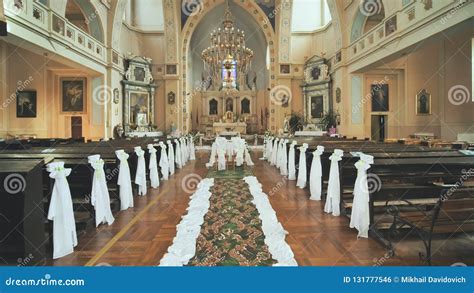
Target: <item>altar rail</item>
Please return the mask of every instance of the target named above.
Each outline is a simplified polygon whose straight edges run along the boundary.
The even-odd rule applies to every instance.
[[[5,8],[5,14],[7,18],[7,22],[15,22],[33,29],[46,37],[51,38],[68,45],[73,49],[102,63],[106,63],[107,59],[106,52],[106,48],[102,43],[71,23],[65,18],[56,13],[41,3],[30,0],[26,0],[15,3],[14,1],[8,2]]]

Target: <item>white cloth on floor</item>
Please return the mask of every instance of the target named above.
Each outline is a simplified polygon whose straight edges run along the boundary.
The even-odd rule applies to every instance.
[[[272,153],[271,160],[270,162],[272,166],[277,164],[277,158],[278,148],[279,138],[275,138],[274,142],[273,143]]]
[[[359,161],[355,163],[355,168],[356,166],[358,172],[353,191],[354,196],[352,209],[351,214],[350,223],[350,227],[358,229],[358,237],[363,237],[367,238],[369,229],[370,222],[369,207],[369,193],[367,177],[367,170],[372,166],[370,165],[374,163],[373,156],[362,154],[361,153]]]
[[[296,180],[296,174],[295,155],[295,147],[297,143],[297,141],[292,141],[291,145],[290,146],[288,158],[288,180]]]
[[[152,144],[148,144],[147,146],[149,153],[150,157],[149,162],[149,170],[150,184],[152,188],[158,188],[160,184],[159,177],[156,152],[158,152],[157,151]]]
[[[168,163],[170,175],[173,175],[175,172],[175,161],[173,144],[172,144],[171,140],[167,140],[168,150]]]
[[[131,178],[130,170],[128,162],[129,155],[123,150],[118,150],[115,152],[117,157],[120,161],[119,172],[117,183],[119,187],[119,193],[121,208],[121,210],[125,210],[129,208],[134,206],[133,196],[133,192]]]
[[[189,146],[190,160],[194,160],[196,159],[195,154],[194,138],[190,135],[189,138],[189,144],[188,144]]]
[[[108,223],[110,226],[115,220],[112,214],[110,204],[110,197],[109,192],[107,187],[106,178],[104,170],[104,161],[100,159],[100,155],[93,155],[88,157],[88,161],[94,170],[91,194],[91,204],[95,207],[95,211],[96,227],[102,223]]]
[[[327,194],[324,210],[327,213],[331,213],[335,216],[340,216],[340,202],[341,192],[340,188],[339,167],[339,161],[342,160],[343,151],[339,149],[335,149],[333,153],[330,157],[331,162],[330,169]]]
[[[280,174],[284,176],[288,175],[288,158],[287,145],[289,141],[290,140],[286,139],[283,141],[282,148],[281,160],[280,169]]]
[[[144,158],[145,151],[139,146],[138,146],[134,148],[134,149],[137,156],[137,166],[136,171],[135,182],[138,186],[138,195],[146,195],[147,191],[146,170],[145,156]]]
[[[161,151],[160,159],[159,164],[161,171],[161,172],[163,176],[163,180],[168,180],[169,178],[169,165],[168,158],[166,150],[166,145],[161,141],[160,140],[159,144]]]
[[[303,190],[306,186],[307,182],[307,176],[306,155],[306,149],[308,148],[308,144],[307,143],[303,143],[303,144],[299,149],[300,153],[299,162],[298,176],[297,183],[296,185]]]
[[[178,139],[175,139],[174,141],[176,145],[175,155],[175,159],[176,165],[178,168],[182,168],[182,160],[181,155],[182,157],[181,147]]]
[[[310,200],[321,200],[322,186],[322,175],[321,156],[324,152],[324,146],[317,146],[317,149],[313,153],[313,158],[310,173],[310,178],[309,182],[310,188],[310,195],[311,193]]]
[[[54,162],[47,165],[47,170],[50,174],[49,177],[55,180],[52,192],[48,214],[48,219],[53,221],[53,258],[56,259],[67,255],[73,252],[78,243],[71,194],[68,182],[66,177],[70,175],[72,169],[64,168],[64,162]]]

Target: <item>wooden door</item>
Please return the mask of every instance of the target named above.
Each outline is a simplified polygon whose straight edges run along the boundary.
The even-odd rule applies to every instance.
[[[82,130],[82,117],[80,116],[74,116],[72,117],[71,118],[71,137],[74,139],[82,138],[83,137]]]

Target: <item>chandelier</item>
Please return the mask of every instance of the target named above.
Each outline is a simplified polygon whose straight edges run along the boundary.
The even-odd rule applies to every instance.
[[[228,1],[227,1],[222,26],[215,30],[210,35],[210,46],[203,50],[202,55],[202,59],[204,63],[204,68],[215,83],[220,84],[223,89],[238,89],[239,81],[243,79],[249,71],[254,53],[251,49],[247,48],[245,42],[245,34],[243,30],[235,29],[234,24],[233,17],[230,10]]]

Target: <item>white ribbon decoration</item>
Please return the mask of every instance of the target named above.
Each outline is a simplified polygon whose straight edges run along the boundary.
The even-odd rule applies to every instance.
[[[119,172],[117,183],[119,187],[119,193],[121,208],[121,210],[125,210],[134,206],[133,196],[133,192],[131,180],[130,169],[128,164],[128,160],[129,156],[124,150],[118,150],[115,152],[117,157],[120,161]]]
[[[213,141],[211,149],[211,153],[208,164],[207,162],[206,165],[207,169],[208,168],[212,167],[215,163],[216,158],[217,154],[217,143]]]
[[[370,165],[374,163],[373,156],[362,154],[361,153],[359,161],[354,164],[357,169],[357,177],[355,182],[353,194],[354,194],[353,204],[351,214],[350,223],[350,227],[358,229],[358,237],[362,237],[367,238],[369,229],[370,222],[369,207],[369,194],[367,178],[367,170],[372,166]]]
[[[306,149],[308,148],[308,144],[303,142],[303,146],[299,147],[300,152],[299,163],[298,175],[297,184],[296,184],[299,188],[304,189],[306,186],[307,182],[306,153]]]
[[[339,161],[342,160],[343,151],[339,149],[335,149],[333,154],[329,158],[331,161],[329,177],[328,186],[327,196],[325,205],[324,210],[327,213],[332,213],[333,216],[340,216],[340,202],[341,192],[340,188],[339,167]]]
[[[217,148],[218,164],[218,170],[221,171],[225,170],[226,168],[226,153],[224,149],[222,148]]]
[[[186,164],[188,160],[188,148],[186,144],[186,139],[182,137],[181,139],[180,137],[181,155],[181,160],[182,166],[183,168]]]
[[[297,141],[292,141],[291,145],[290,146],[288,158],[288,180],[296,180],[296,175],[295,156],[295,147],[297,143]]]
[[[104,161],[100,159],[100,155],[93,155],[88,157],[88,161],[94,170],[93,180],[91,194],[91,204],[94,206],[95,210],[96,227],[103,223],[108,223],[110,226],[115,220],[112,214],[110,204],[110,196],[108,191],[104,169]]]
[[[283,141],[282,148],[282,152],[281,156],[282,156],[280,167],[280,174],[284,176],[287,176],[288,174],[288,157],[287,146],[286,146],[289,141],[290,140],[286,139]]]
[[[134,149],[137,156],[137,166],[136,171],[135,182],[138,186],[138,195],[146,195],[147,191],[146,170],[146,166],[145,159],[144,155],[145,153],[140,146],[138,146],[134,148]]]
[[[169,140],[167,140],[168,150],[168,163],[170,175],[173,175],[175,172],[175,161],[173,145],[171,141]]]
[[[319,157],[323,154],[324,150],[324,146],[317,146],[317,148],[313,153],[313,158],[310,173],[310,179],[309,183],[310,187],[311,200],[321,200],[322,186],[322,174],[321,157]]]
[[[176,165],[180,170],[182,167],[182,157],[181,159],[182,154],[181,147],[178,139],[175,139],[174,141],[176,145],[175,158]]]
[[[194,138],[190,135],[189,138],[189,144],[188,144],[189,146],[190,160],[194,160],[196,159],[195,154]]]
[[[54,162],[47,165],[47,170],[50,174],[49,177],[55,180],[52,192],[48,214],[48,219],[53,221],[53,259],[57,259],[67,255],[73,252],[78,243],[71,194],[69,185],[66,177],[70,175],[72,169],[64,168],[64,162]]]
[[[245,146],[244,159],[247,166],[254,166],[254,164],[252,160],[247,146]]]
[[[276,165],[277,161],[278,148],[279,138],[275,138],[274,142],[273,143],[272,153],[271,160],[270,162],[272,166]]]
[[[166,150],[166,145],[161,141],[160,140],[159,144],[161,151],[160,159],[159,164],[161,171],[161,172],[163,176],[163,180],[168,180],[169,178],[169,165],[168,158]]]
[[[152,144],[148,144],[147,147],[150,155],[149,164],[149,170],[150,184],[152,188],[158,188],[160,184],[159,177],[156,152],[158,152],[157,151]]]
[[[269,137],[267,140],[266,151],[266,155],[265,159],[269,162],[270,162],[272,157],[273,141],[274,138],[273,137]]]

